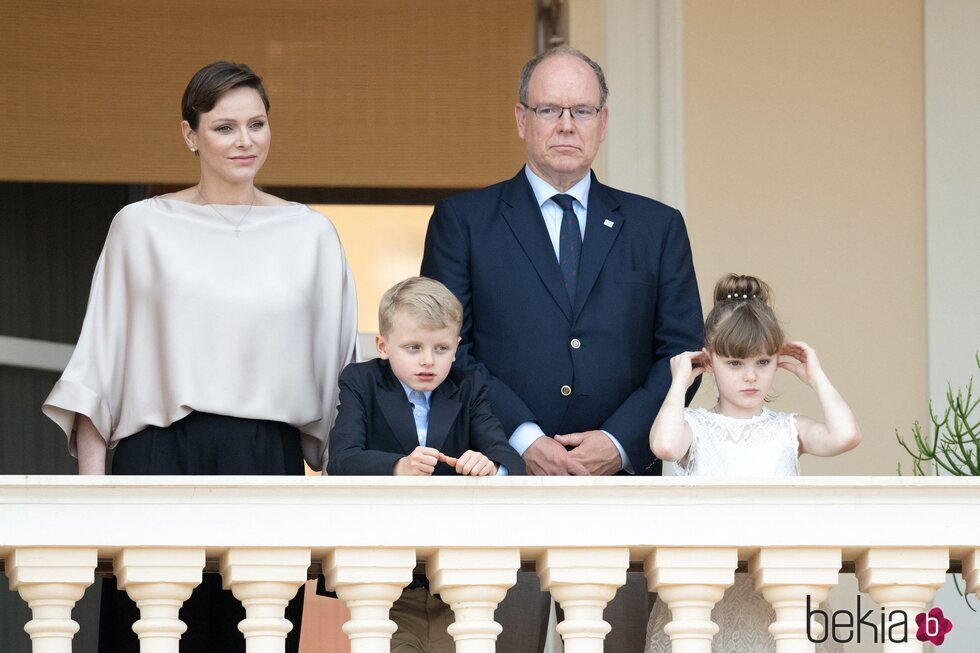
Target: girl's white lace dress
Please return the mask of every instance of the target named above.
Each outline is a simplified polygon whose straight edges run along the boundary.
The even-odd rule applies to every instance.
[[[727,417],[702,408],[685,410],[685,420],[690,424],[693,434],[692,445],[686,457],[672,465],[676,476],[752,477],[799,476],[797,428],[795,414],[773,412],[764,406],[760,415],[746,419]],[[768,629],[775,616],[771,607],[760,594],[754,591],[752,580],[746,573],[736,573],[734,582],[712,613],[712,619],[721,628],[712,641],[712,653],[775,653],[775,643]],[[658,600],[655,604],[648,623],[645,653],[671,653],[670,638],[662,631],[671,618],[666,603]],[[817,645],[817,650],[826,653],[842,652],[843,648],[829,640],[825,645]]]

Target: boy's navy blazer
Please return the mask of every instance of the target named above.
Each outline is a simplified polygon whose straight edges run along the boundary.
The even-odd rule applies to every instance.
[[[391,475],[396,462],[419,446],[412,405],[387,360],[375,359],[367,362],[348,365],[340,376],[339,412],[328,441],[327,475]],[[524,461],[509,444],[499,422],[490,411],[486,386],[478,374],[452,370],[449,375],[431,394],[426,446],[434,448],[449,456],[457,457],[469,450],[480,451],[495,463],[504,466],[510,475],[525,474]],[[455,475],[455,471],[444,463],[438,463],[435,475]]]
[[[508,437],[522,422],[536,421],[547,435],[605,429],[619,440],[638,474],[653,462],[647,435],[672,381],[668,362],[673,355],[702,348],[703,319],[688,237],[682,215],[675,209],[645,197],[613,189],[592,177],[575,301],[571,302],[564,288],[562,275],[535,196],[523,169],[513,178],[489,187],[453,196],[437,203],[427,231],[421,274],[442,281],[463,303],[464,317],[455,367],[479,371],[487,380],[490,402]],[[563,385],[572,390],[566,397]]]

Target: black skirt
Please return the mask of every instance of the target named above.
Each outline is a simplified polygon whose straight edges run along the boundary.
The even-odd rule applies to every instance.
[[[113,475],[303,475],[305,471],[298,430],[284,423],[194,412],[168,427],[149,427],[120,441],[114,451],[111,468]],[[220,574],[205,573],[202,581],[180,610],[180,619],[188,625],[180,643],[180,653],[245,652],[245,640],[237,625],[245,616],[245,610],[231,592],[223,589]],[[99,653],[139,653],[139,641],[131,625],[139,618],[139,610],[125,592],[117,589],[115,578],[108,578],[103,581],[99,641]],[[287,606],[286,616],[294,625],[287,638],[286,652],[298,653],[304,586]]]

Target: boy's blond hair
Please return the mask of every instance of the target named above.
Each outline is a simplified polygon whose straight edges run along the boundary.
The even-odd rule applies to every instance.
[[[447,287],[435,280],[419,276],[405,279],[386,291],[379,304],[379,330],[381,335],[387,337],[392,327],[395,314],[399,311],[404,311],[417,320],[420,326],[431,329],[454,328],[458,334],[462,321],[462,305]]]

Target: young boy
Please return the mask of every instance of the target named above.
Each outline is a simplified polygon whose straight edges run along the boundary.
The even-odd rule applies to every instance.
[[[378,360],[348,365],[340,376],[339,412],[328,441],[327,475],[483,475],[525,474],[523,459],[510,445],[498,421],[492,414],[481,377],[451,369],[458,343],[462,317],[462,305],[442,283],[423,277],[412,277],[393,286],[381,299],[379,310]],[[429,593],[425,576],[417,576],[392,608],[391,617],[399,627],[392,639],[391,653],[455,653],[455,644],[445,629],[454,621],[450,607]]]

